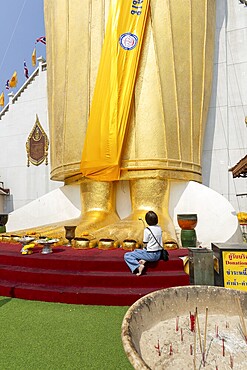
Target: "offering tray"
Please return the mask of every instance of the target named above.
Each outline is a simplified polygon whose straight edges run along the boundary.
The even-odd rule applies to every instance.
[[[26,247],[30,244],[30,248],[34,246],[35,245],[31,245],[30,243],[34,241],[36,239],[33,237],[28,236],[25,236],[21,237],[17,237],[14,239],[22,244],[21,253],[24,254],[31,254],[29,253],[28,252],[28,247]]]
[[[49,254],[53,252],[52,250],[52,246],[53,244],[58,242],[59,240],[60,239],[55,239],[43,238],[45,239],[40,239],[36,240],[36,244],[40,244],[44,246],[43,247],[41,253],[44,254]]]
[[[26,245],[35,240],[35,238],[33,237],[26,236],[22,237],[17,237],[16,240],[24,245]]]

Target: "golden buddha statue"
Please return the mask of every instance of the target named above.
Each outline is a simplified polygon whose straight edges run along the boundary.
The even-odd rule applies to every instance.
[[[80,168],[82,152],[86,133],[110,7],[116,0],[45,0],[45,20],[47,45],[48,107],[49,114],[51,153],[51,178],[70,184],[80,183],[82,208],[82,216],[76,220],[71,220],[70,224],[77,224],[77,234],[81,235],[85,231],[92,232],[97,238],[115,236],[121,241],[129,238],[142,241],[143,225],[139,220],[149,209],[158,213],[159,223],[163,230],[163,242],[176,244],[175,230],[168,211],[170,181],[201,181],[201,160],[204,131],[211,92],[214,50],[215,10],[215,0],[150,0],[132,99],[128,119],[128,127],[125,137],[120,166],[120,181],[128,179],[130,186],[132,213],[121,221],[116,211],[115,200],[115,189],[116,181],[97,181],[82,176]],[[50,228],[45,228],[47,233],[58,233],[62,225]],[[131,6],[133,0],[117,0],[127,3]],[[92,142],[91,146],[97,146],[98,142]]]

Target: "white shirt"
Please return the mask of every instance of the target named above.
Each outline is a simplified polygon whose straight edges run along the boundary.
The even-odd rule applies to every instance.
[[[155,225],[153,226],[148,226],[148,228],[145,228],[144,231],[143,243],[147,243],[146,247],[147,251],[152,251],[152,252],[156,251],[161,250],[161,246],[163,245],[162,240],[162,230],[160,226],[159,225]],[[155,240],[156,237],[157,241]],[[151,229],[152,233],[150,231]],[[152,234],[153,232],[154,236]],[[157,242],[158,240],[159,244]],[[147,229],[149,228],[150,230]]]

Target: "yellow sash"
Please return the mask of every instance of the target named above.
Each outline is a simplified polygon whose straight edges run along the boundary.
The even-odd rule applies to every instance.
[[[110,8],[105,38],[98,73],[95,88],[83,150],[81,164],[81,171],[84,176],[97,180],[104,181],[109,181],[118,180],[120,176],[120,165],[121,155],[127,123],[141,47],[149,5],[149,0],[112,0]]]

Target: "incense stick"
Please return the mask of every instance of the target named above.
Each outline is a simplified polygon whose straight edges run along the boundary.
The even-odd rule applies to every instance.
[[[204,341],[203,356],[203,360],[205,366],[205,358],[206,348],[207,332],[208,315],[208,307],[206,307],[206,314],[205,321],[204,336]]]
[[[176,323],[175,327],[176,333],[179,329],[179,316],[177,316],[176,319]]]
[[[239,313],[240,321],[242,328],[243,333],[246,343],[247,341],[247,333],[244,317],[240,301],[240,298],[238,297],[236,297],[237,305],[238,303]]]
[[[195,315],[191,314],[191,311],[190,314],[190,330],[193,332],[195,328]]]
[[[226,339],[222,338],[222,352],[223,358],[225,355],[225,340]]]
[[[193,360],[194,370],[196,370],[196,366],[195,357]]]
[[[193,331],[194,337],[194,357],[193,362],[194,366],[194,370],[196,370],[196,327],[197,315],[197,311],[196,309],[194,316],[194,321],[195,319],[194,324],[195,322],[194,329],[194,333]]]
[[[198,328],[198,332],[199,342],[200,346],[201,354],[203,354],[202,347],[201,335],[200,331],[199,318],[198,312],[197,310],[197,306],[196,309],[197,323]]]

